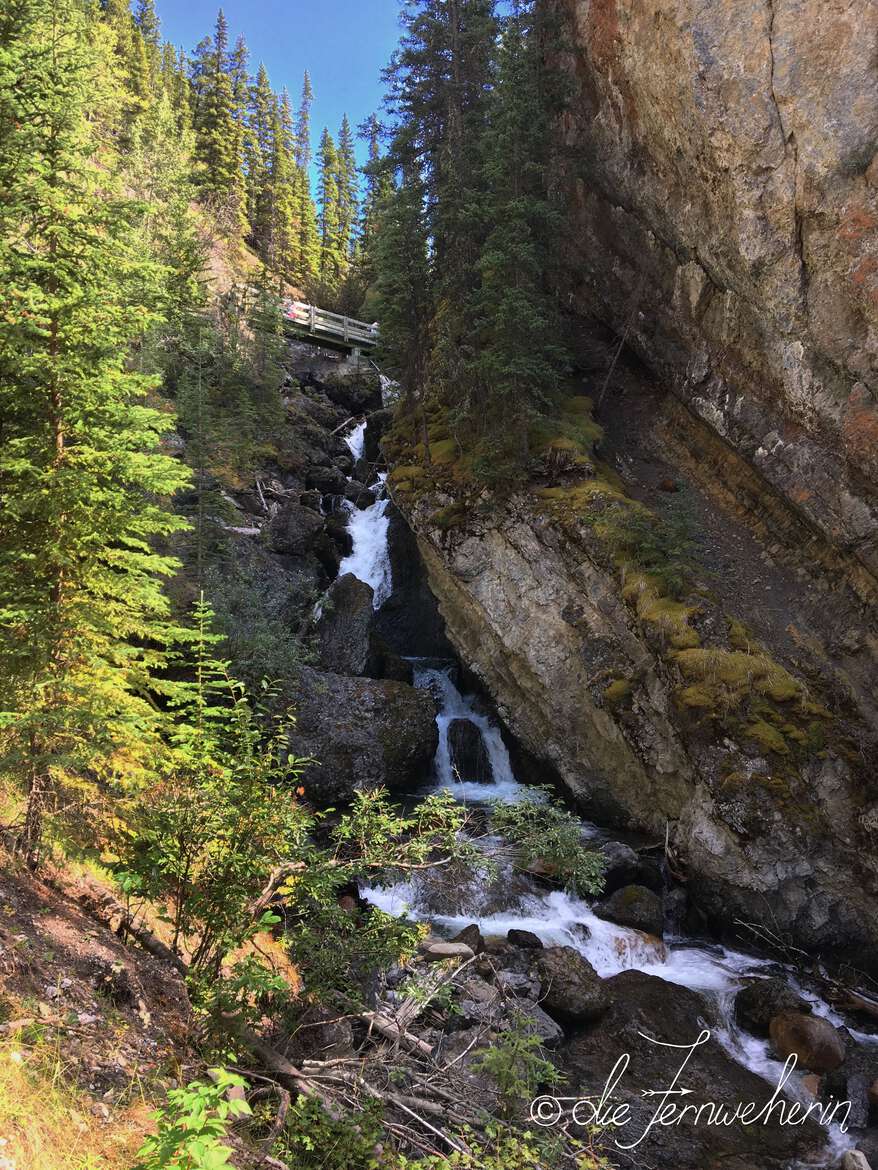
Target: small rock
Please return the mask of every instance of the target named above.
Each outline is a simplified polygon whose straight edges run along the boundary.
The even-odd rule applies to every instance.
[[[768,1036],[771,1019],[785,1012],[810,1013],[811,1007],[781,979],[771,978],[756,981],[740,990],[735,997],[735,1020],[741,1027],[755,1035]]]
[[[623,926],[643,931],[661,938],[664,930],[664,916],[662,899],[652,891],[641,885],[629,885],[617,890],[608,898],[594,906],[594,911],[597,916]]]
[[[845,1046],[837,1030],[827,1021],[819,1017],[803,1015],[797,1012],[785,1012],[771,1019],[769,1033],[773,1045],[783,1060],[795,1053],[800,1065],[816,1073],[831,1072],[843,1062],[845,1055]]]
[[[870,1086],[868,1092],[868,1096],[870,1107],[878,1110],[878,1080],[875,1080]]]
[[[661,480],[658,486],[661,491],[671,493],[676,492],[680,489],[678,484],[673,478],[667,477]]]
[[[816,1098],[820,1096],[821,1082],[821,1078],[816,1074],[811,1073],[803,1077],[801,1081],[801,1085],[808,1093],[811,1097]]]
[[[871,1170],[870,1164],[863,1153],[859,1151],[854,1150],[845,1152],[842,1162],[842,1170]]]
[[[497,983],[505,993],[524,998],[538,996],[540,987],[539,982],[530,976],[521,972],[502,970],[497,973]]]
[[[467,945],[474,954],[481,954],[485,948],[485,943],[477,923],[472,923],[463,928],[451,941],[455,943],[462,943]]]
[[[507,941],[514,946],[525,949],[536,950],[543,950],[543,941],[533,932],[523,929],[511,928],[507,933]]]
[[[434,942],[423,952],[423,956],[426,961],[433,962],[457,958],[464,960],[474,958],[474,952],[470,946],[461,942]]]
[[[605,867],[603,875],[605,894],[610,895],[618,889],[635,881],[638,873],[639,861],[637,853],[628,845],[622,842],[614,841],[608,841],[600,846],[600,851],[605,859]]]
[[[547,1047],[553,1047],[562,1041],[564,1036],[563,1029],[536,1003],[522,1003],[516,1006],[516,1015],[526,1031],[539,1037],[540,1041]]]

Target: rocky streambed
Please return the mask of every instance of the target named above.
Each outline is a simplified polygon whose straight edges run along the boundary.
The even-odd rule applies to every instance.
[[[478,1063],[480,1054],[513,1025],[533,1029],[566,1079],[557,1094],[571,1101],[535,1106],[534,1124],[561,1124],[578,1098],[628,1109],[625,1119],[602,1112],[607,1150],[614,1164],[684,1170],[860,1166],[855,1157],[873,1156],[878,1060],[878,1015],[868,995],[855,1002],[810,959],[803,966],[715,941],[696,912],[698,892],[671,878],[661,834],[620,832],[618,814],[601,818],[600,783],[592,815],[616,829],[582,821],[582,839],[606,855],[606,888],[594,904],[555,888],[547,875],[517,873],[510,865],[461,885],[423,878],[359,891],[371,906],[427,922],[432,932],[413,967],[451,956],[461,963],[446,1010],[418,1022],[418,1033],[489,1109],[497,1091]],[[507,663],[503,687],[491,696],[462,668],[485,663],[478,627],[455,624],[452,648],[424,574],[421,553],[404,518],[387,496],[376,439],[387,417],[374,386],[364,400],[357,379],[332,376],[329,393],[318,377],[306,378],[302,393],[290,388],[290,410],[313,421],[308,449],[297,470],[278,475],[269,507],[254,510],[239,527],[260,530],[239,539],[258,548],[283,578],[312,581],[316,657],[299,671],[293,750],[321,761],[306,773],[307,794],[318,803],[342,802],[358,786],[384,785],[408,801],[441,787],[475,810],[529,796],[520,779],[552,781],[551,754],[583,749],[613,752],[613,734],[599,714],[589,725],[557,720],[539,763],[501,726],[492,699],[499,699],[505,716],[523,693]],[[534,591],[509,557],[508,580],[529,618],[532,645],[552,652],[544,608],[533,609]],[[402,972],[380,985],[376,1009],[392,1014],[400,999]],[[493,536],[468,545],[473,567],[491,565]],[[654,1120],[659,1106],[703,1105],[703,1112]],[[674,759],[675,743],[653,738],[653,760]],[[657,802],[660,766],[638,799]],[[784,1061],[795,1053],[798,1067],[791,1074]]]

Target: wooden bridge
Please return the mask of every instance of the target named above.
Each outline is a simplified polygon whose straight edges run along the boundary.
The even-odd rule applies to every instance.
[[[312,339],[319,342],[350,349],[373,348],[379,340],[378,323],[370,324],[342,315],[329,312],[312,305],[296,301],[288,300],[283,302],[283,316],[288,330],[299,337]]]

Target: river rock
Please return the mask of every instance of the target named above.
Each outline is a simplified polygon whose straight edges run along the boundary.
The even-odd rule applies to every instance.
[[[325,495],[343,494],[346,483],[346,477],[344,472],[336,466],[326,466],[315,464],[309,464],[305,470],[305,475],[307,486],[318,490]]]
[[[455,718],[448,725],[448,743],[452,766],[462,781],[484,783],[491,783],[494,779],[490,758],[480,728],[469,719]]]
[[[452,959],[468,960],[474,957],[474,950],[464,942],[451,941],[449,942],[441,941],[432,943],[422,951],[423,959],[428,962],[437,962]]]
[[[560,1064],[568,1079],[564,1092],[573,1095],[600,1093],[620,1057],[628,1053],[631,1061],[614,1091],[613,1101],[628,1105],[631,1116],[613,1133],[619,1142],[632,1143],[646,1132],[659,1106],[656,1100],[642,1094],[669,1088],[678,1074],[686,1053],[674,1046],[694,1044],[703,1028],[715,1027],[714,1010],[710,1002],[693,991],[639,971],[627,970],[603,982],[609,1010],[596,1022],[574,1036],[560,1053]],[[795,1159],[806,1160],[823,1145],[823,1133],[813,1120],[799,1126],[779,1125],[775,1115],[768,1124],[707,1125],[704,1116],[697,1125],[690,1114],[673,1125],[653,1125],[635,1151],[638,1164],[661,1170],[718,1170],[719,1166],[747,1170],[786,1170]],[[772,1089],[767,1082],[735,1061],[714,1036],[695,1049],[677,1083],[693,1091],[680,1104],[716,1102],[734,1112],[735,1106],[755,1102],[758,1108],[770,1100]]]
[[[785,1012],[810,1013],[811,1007],[781,979],[772,978],[758,980],[741,989],[736,995],[734,1004],[736,1021],[744,1029],[756,1035],[768,1037],[771,1018]]]
[[[474,954],[481,954],[485,949],[485,942],[483,938],[479,927],[477,923],[471,923],[465,927],[456,935],[450,940],[454,943],[460,942],[464,943],[470,947]]]
[[[435,703],[428,693],[396,681],[349,677],[305,667],[300,672],[299,681],[289,695],[297,718],[289,734],[291,754],[301,757],[310,756],[319,762],[309,765],[301,778],[308,798],[318,804],[329,804],[350,799],[356,790],[383,786],[394,792],[411,791],[428,775],[438,740]]]
[[[861,1151],[854,1150],[852,1151],[846,1151],[843,1157],[841,1165],[843,1170],[871,1170],[870,1164],[866,1157]]]
[[[868,1125],[870,1114],[878,1104],[878,1097],[873,1102],[873,1091],[878,1075],[878,1050],[873,1045],[860,1043],[848,1035],[845,1041],[846,1055],[842,1065],[823,1078],[822,1098],[849,1101],[851,1105],[848,1123],[850,1129],[862,1129]]]
[[[321,665],[327,670],[337,674],[360,675],[367,673],[370,660],[370,634],[373,611],[373,591],[371,586],[348,573],[334,581],[328,590],[317,629]]]
[[[350,514],[346,511],[338,510],[329,513],[324,519],[325,529],[327,533],[338,546],[343,556],[349,556],[353,550],[353,539],[349,529]]]
[[[370,488],[366,487],[363,483],[353,479],[349,479],[344,490],[344,495],[346,499],[355,504],[356,507],[363,510],[371,506],[375,503],[375,495]]]
[[[617,841],[607,841],[602,844],[599,851],[606,861],[603,876],[605,894],[610,895],[618,889],[636,881],[639,869],[639,859],[637,853],[627,844]]]
[[[591,1021],[600,1017],[607,1008],[608,1000],[603,984],[593,967],[578,951],[568,946],[543,948],[539,955],[536,968],[541,984],[541,1003],[545,1011],[561,1023]]]
[[[606,899],[594,906],[594,911],[597,916],[620,925],[642,931],[662,938],[664,926],[663,904],[661,898],[651,890],[639,885],[629,885],[617,890]]]
[[[529,950],[542,950],[544,945],[540,937],[533,932],[527,930],[515,928],[511,928],[507,933],[507,939],[510,944],[517,947]]]
[[[839,1067],[845,1059],[845,1045],[837,1030],[827,1020],[814,1016],[806,1016],[794,1011],[788,1011],[774,1017],[770,1022],[769,1033],[773,1046],[783,1060],[795,1053],[799,1065],[817,1073],[828,1073]]]
[[[270,521],[267,527],[269,548],[273,551],[294,556],[304,554],[310,549],[316,536],[323,528],[324,520],[319,513],[296,502],[287,502]]]

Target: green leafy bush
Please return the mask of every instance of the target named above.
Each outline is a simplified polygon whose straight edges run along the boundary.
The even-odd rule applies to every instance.
[[[213,1083],[194,1081],[182,1088],[168,1091],[166,1106],[154,1115],[159,1128],[156,1134],[148,1138],[138,1152],[135,1170],[223,1170],[231,1165],[232,1149],[223,1141],[234,1119],[250,1115],[252,1109],[242,1097],[231,1097],[228,1090],[247,1088],[243,1078],[221,1068],[212,1070]]]
[[[519,865],[528,868],[539,862],[553,870],[559,879],[579,894],[598,894],[603,888],[604,859],[601,854],[584,846],[580,821],[576,816],[556,801],[552,800],[544,790],[533,789],[525,798],[513,803],[498,802],[493,806],[491,820],[494,831],[506,838],[515,848]]]

